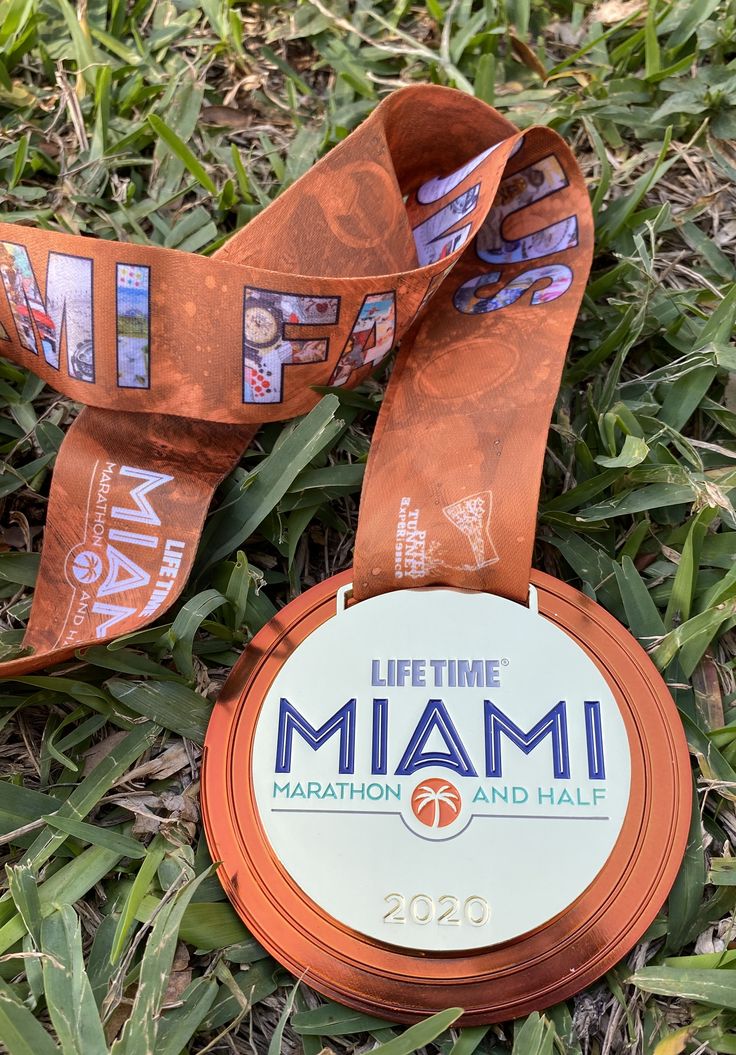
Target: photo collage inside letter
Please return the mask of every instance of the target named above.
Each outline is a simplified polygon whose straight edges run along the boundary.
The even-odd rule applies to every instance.
[[[476,276],[463,283],[456,291],[454,301],[456,309],[465,314],[484,314],[510,306],[520,299],[524,293],[541,282],[546,283],[532,292],[530,304],[534,306],[555,300],[564,295],[572,283],[573,275],[568,265],[556,263],[531,268],[513,276],[495,293],[490,288],[504,279],[504,268],[526,262],[536,261],[578,245],[578,221],[574,214],[520,237],[508,237],[507,223],[528,208],[567,187],[568,181],[556,155],[548,156],[502,180],[499,186],[494,203],[476,237],[475,246],[477,257],[484,262],[498,265],[499,269]]]
[[[246,287],[244,298],[243,374],[243,403],[279,403],[283,401],[284,366],[326,361],[329,346],[327,338],[297,338],[286,335],[285,330],[290,327],[333,325],[338,321],[339,297],[309,296]]]
[[[91,259],[49,252],[46,282],[46,297],[42,296],[26,246],[2,241],[0,245],[0,275],[21,345],[35,355],[42,355],[49,366],[59,370],[62,329],[66,334],[68,374],[74,379],[92,383],[95,379],[92,291],[93,273]],[[0,329],[0,339],[9,340],[9,336]]]
[[[375,365],[384,359],[392,349],[395,340],[396,320],[395,293],[391,292],[372,294],[365,297],[352,331],[330,380],[330,386],[341,386],[346,384],[354,371],[366,365]]]

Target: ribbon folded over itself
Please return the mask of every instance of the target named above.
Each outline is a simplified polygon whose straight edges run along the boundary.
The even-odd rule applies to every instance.
[[[86,406],[65,437],[54,470],[38,584],[23,646],[33,653],[0,664],[0,677],[25,673],[72,656],[77,648],[132,631],[161,615],[180,593],[190,572],[208,503],[218,482],[235,466],[260,423],[307,413],[319,399],[312,386],[354,386],[402,342],[374,436],[363,493],[355,559],[355,594],[359,599],[397,588],[444,585],[526,598],[545,441],[566,350],[591,262],[593,229],[586,187],[568,146],[547,127],[520,132],[488,105],[452,89],[415,85],[388,96],[365,122],[211,258],[0,223],[0,355],[34,372],[52,387]]]

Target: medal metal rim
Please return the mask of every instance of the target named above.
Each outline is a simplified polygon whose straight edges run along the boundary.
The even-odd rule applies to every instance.
[[[633,636],[597,603],[567,584],[538,571],[531,572],[541,614],[558,626],[582,648],[608,681],[624,719],[631,750],[631,793],[623,827],[606,864],[582,894],[560,914],[530,932],[500,944],[465,952],[428,952],[400,948],[366,936],[335,920],[299,888],[275,855],[261,823],[251,781],[242,778],[251,771],[252,746],[260,708],[279,669],[300,643],[337,613],[338,593],[351,583],[351,570],[318,584],[286,606],[259,631],[233,669],[214,708],[205,743],[202,774],[202,814],[206,836],[225,891],[249,930],[274,957],[318,992],[364,1012],[408,1023],[451,1005],[466,1009],[460,1024],[489,1023],[513,1018],[558,1003],[596,981],[636,944],[663,905],[679,869],[688,834],[691,809],[691,780],[688,748],[675,705],[660,674]]]

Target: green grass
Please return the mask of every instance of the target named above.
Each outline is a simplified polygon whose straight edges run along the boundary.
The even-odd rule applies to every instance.
[[[697,806],[688,853],[668,904],[638,949],[581,997],[502,1029],[452,1031],[453,1011],[407,1033],[322,1001],[292,979],[244,932],[211,873],[199,823],[197,769],[207,716],[228,671],[248,639],[287,599],[349,563],[363,466],[383,388],[380,375],[357,392],[328,397],[285,446],[276,443],[291,424],[265,426],[232,479],[236,486],[258,470],[236,507],[213,513],[209,547],[185,596],[162,624],[108,647],[94,648],[60,674],[0,685],[0,835],[7,873],[0,905],[0,1037],[11,1055],[87,1055],[132,1053],[354,1051],[378,1042],[404,1054],[433,1043],[443,1055],[529,1055],[736,1050],[735,868],[730,853],[736,834],[736,512],[736,353],[730,342],[736,313],[736,271],[731,250],[736,234],[736,5],[718,0],[624,4],[624,21],[600,23],[591,4],[538,0],[361,0],[237,5],[227,0],[163,2],[0,0],[0,196],[3,218],[86,234],[210,253],[363,119],[384,93],[407,81],[436,81],[473,91],[522,126],[547,123],[572,142],[588,180],[596,214],[597,254],[550,431],[535,563],[588,592],[633,630],[662,669],[683,714],[695,761]],[[76,408],[22,371],[0,361],[2,648],[15,648],[29,611],[53,458]],[[522,867],[539,868],[532,845]]]

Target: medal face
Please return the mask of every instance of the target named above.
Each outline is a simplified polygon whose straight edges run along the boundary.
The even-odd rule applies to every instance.
[[[385,594],[345,609],[302,642],[279,670],[262,704],[254,741],[252,776],[259,821],[278,859],[302,891],[337,921],[381,942],[415,950],[444,952],[476,949],[516,938],[553,918],[577,899],[604,866],[620,834],[629,800],[630,756],[625,726],[610,688],[592,661],[562,630],[522,605],[492,595],[435,589]],[[519,867],[530,847],[546,864],[543,885],[537,870]],[[319,846],[321,868],[314,869],[313,847]]]
[[[230,678],[207,735],[203,787],[204,819],[213,858],[223,861],[218,874],[245,923],[278,959],[335,999],[390,1018],[407,1019],[452,1005],[466,1008],[466,1022],[503,1019],[556,1002],[598,977],[634,944],[659,910],[677,871],[690,821],[690,783],[687,750],[670,694],[639,645],[606,613],[582,594],[541,575],[529,608],[492,595],[443,589],[404,590],[346,605],[348,576],[340,576],[298,598],[261,631]]]

